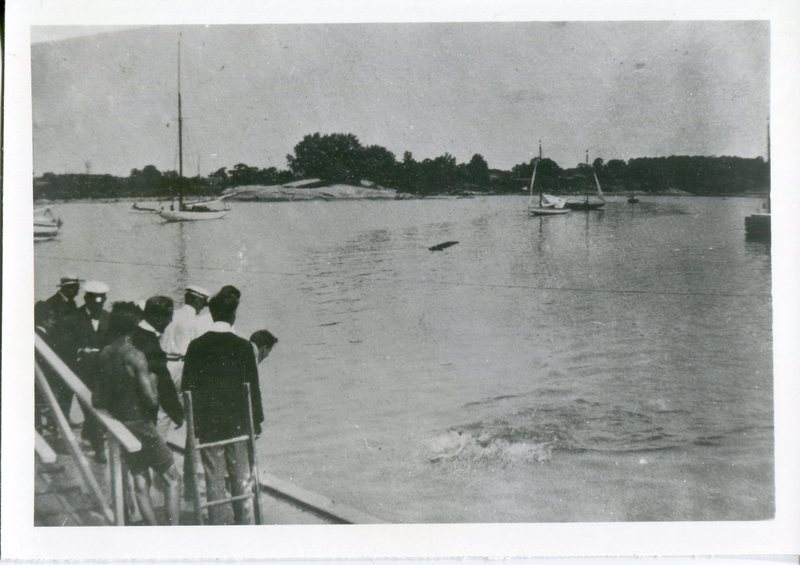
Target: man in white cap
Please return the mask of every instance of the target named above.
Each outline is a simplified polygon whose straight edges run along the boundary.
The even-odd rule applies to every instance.
[[[174,311],[172,321],[166,328],[160,338],[160,344],[167,357],[167,367],[177,391],[181,390],[181,380],[184,363],[184,357],[191,341],[208,331],[213,323],[206,307],[210,293],[205,289],[197,285],[190,285],[185,288],[183,305]],[[160,409],[158,420],[158,429],[164,435],[169,431],[171,424],[171,419]]]
[[[97,281],[87,281],[84,285],[84,305],[77,309],[55,328],[55,348],[62,358],[91,391],[95,388],[95,379],[99,370],[98,360],[100,351],[107,343],[107,333],[109,314],[104,308],[109,287],[104,283]],[[95,450],[95,457],[98,462],[105,462],[104,442],[102,430],[94,419],[87,418],[83,426],[82,434]]]

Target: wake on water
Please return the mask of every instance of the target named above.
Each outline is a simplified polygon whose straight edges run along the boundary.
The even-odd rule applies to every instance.
[[[717,446],[725,441],[726,434],[714,435],[698,433],[687,425],[688,413],[666,409],[656,402],[649,402],[639,411],[578,399],[569,402],[526,407],[492,420],[477,421],[449,429],[431,439],[429,443],[429,462],[433,464],[450,464],[459,470],[474,467],[501,467],[548,462],[559,452],[594,452],[628,454],[670,450],[691,445]]]

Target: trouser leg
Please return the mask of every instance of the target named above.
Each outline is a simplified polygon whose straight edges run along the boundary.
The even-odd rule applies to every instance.
[[[252,493],[248,451],[246,441],[225,446],[225,453],[228,472],[230,479],[232,497]],[[234,519],[236,524],[252,525],[253,511],[252,498],[233,502]]]
[[[219,500],[225,497],[225,477],[226,471],[224,447],[214,447],[201,450],[201,456],[205,473],[206,483],[206,496],[207,502]],[[209,507],[208,511],[210,524],[224,524],[225,518],[225,505],[217,505]]]

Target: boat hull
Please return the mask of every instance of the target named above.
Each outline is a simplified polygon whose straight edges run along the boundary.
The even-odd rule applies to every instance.
[[[230,210],[208,211],[198,211],[184,210],[180,211],[164,210],[160,210],[158,213],[162,218],[168,222],[173,222],[196,221],[222,219]]]
[[[46,241],[54,239],[58,234],[59,230],[59,226],[55,224],[49,225],[44,225],[40,224],[38,225],[34,225],[34,241]]]
[[[759,214],[755,214],[745,217],[745,229],[746,237],[754,239],[762,239],[766,240],[771,238],[771,215],[767,213],[761,213]]]
[[[133,203],[131,210],[132,212],[141,213],[156,213],[161,210],[158,208],[152,207],[144,205],[140,205],[137,203]]]
[[[36,209],[34,211],[33,223],[34,241],[45,241],[54,239],[58,235],[62,222],[53,212],[48,206],[44,208]]]
[[[566,208],[573,210],[593,210],[601,208],[605,205],[605,202],[567,202],[565,205]]]
[[[566,214],[570,211],[563,208],[559,209],[553,208],[546,208],[530,207],[528,211],[530,216],[541,216],[562,215]]]

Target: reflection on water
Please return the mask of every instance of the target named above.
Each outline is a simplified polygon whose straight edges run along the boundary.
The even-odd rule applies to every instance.
[[[613,197],[602,210],[551,217],[528,217],[524,198],[508,197],[421,201],[237,204],[223,221],[165,225],[155,216],[128,213],[124,204],[70,204],[59,207],[66,224],[57,241],[36,245],[36,295],[43,299],[66,270],[110,283],[112,301],[166,293],[177,298],[188,283],[214,288],[233,283],[244,292],[236,327],[241,336],[266,326],[281,339],[261,374],[267,423],[259,448],[263,466],[272,473],[392,521],[540,521],[765,519],[773,514],[770,246],[744,240],[743,218],[750,203],[745,199],[650,198],[634,206]],[[460,244],[432,253],[428,248],[447,239]]]

